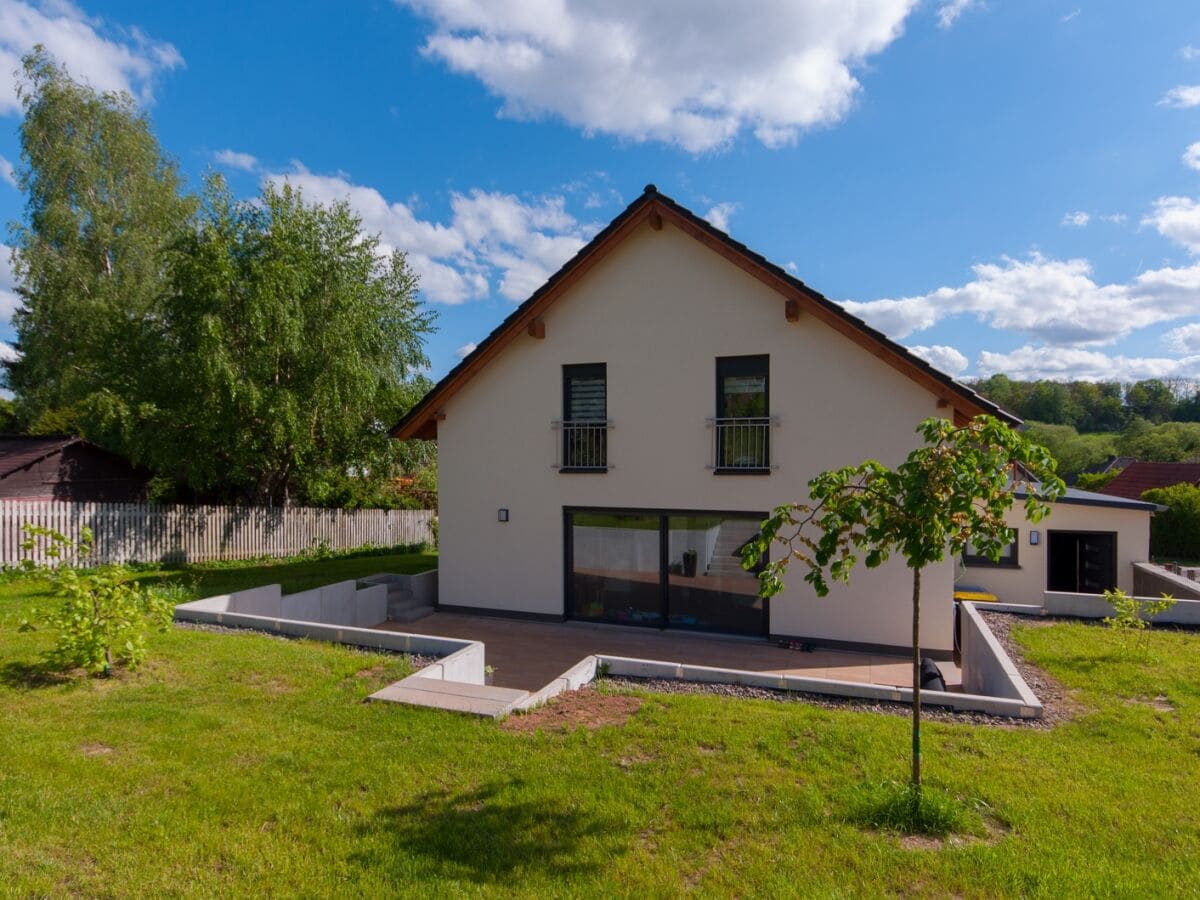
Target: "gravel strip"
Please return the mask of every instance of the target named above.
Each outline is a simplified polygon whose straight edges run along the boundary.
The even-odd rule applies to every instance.
[[[972,724],[1006,728],[1049,729],[1072,718],[1077,710],[1064,688],[1048,675],[1025,660],[1020,647],[1011,637],[1011,626],[1015,622],[1034,627],[1050,624],[1053,620],[990,612],[984,614],[989,626],[1045,709],[1041,719],[1024,719],[922,705],[922,718],[935,721]],[[621,676],[605,678],[602,684],[616,688],[672,694],[708,694],[727,698],[762,699],[783,702],[800,702],[828,709],[852,709],[906,717],[911,715],[911,704],[778,690],[741,685]]]
[[[178,629],[230,634],[243,634],[252,633],[266,638],[285,641],[303,639],[301,636],[288,635],[264,630],[176,620],[173,624]],[[425,654],[409,653],[382,648],[359,647],[354,645],[344,644],[343,646],[366,653],[408,657],[414,673],[438,661],[439,657]]]

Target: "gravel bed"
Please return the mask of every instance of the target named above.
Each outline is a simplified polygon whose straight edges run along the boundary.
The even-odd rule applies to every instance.
[[[285,641],[303,639],[302,637],[255,629],[176,620],[173,624],[178,629],[230,634],[241,634],[252,633],[266,638]],[[366,653],[408,657],[414,673],[438,661],[440,657],[431,655],[396,651],[385,648],[371,648],[345,644],[343,646]]]
[[[1042,702],[1044,710],[1042,719],[1024,719],[922,705],[922,718],[937,721],[986,725],[995,727],[1045,729],[1053,727],[1073,717],[1075,709],[1063,687],[1048,675],[1025,660],[1020,648],[1009,634],[1014,621],[1035,627],[1055,621],[998,613],[984,613],[988,624],[1034,693]],[[783,702],[798,702],[829,709],[853,709],[906,717],[911,716],[911,705],[906,702],[890,702],[779,690],[742,685],[621,676],[602,679],[602,683],[611,687],[671,694],[708,694],[727,698],[762,699]]]

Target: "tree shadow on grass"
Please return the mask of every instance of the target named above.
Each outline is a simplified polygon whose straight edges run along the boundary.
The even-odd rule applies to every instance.
[[[33,689],[69,683],[76,680],[76,674],[44,660],[14,660],[0,666],[0,685],[16,689]]]
[[[600,863],[625,850],[626,823],[594,814],[556,799],[525,800],[514,796],[513,785],[493,784],[455,794],[445,790],[427,792],[409,805],[385,808],[361,828],[362,835],[378,839],[380,849],[363,851],[355,860],[373,866],[394,866],[404,856],[422,861],[441,874],[489,884],[524,874],[539,873],[553,878],[586,875],[600,869]]]

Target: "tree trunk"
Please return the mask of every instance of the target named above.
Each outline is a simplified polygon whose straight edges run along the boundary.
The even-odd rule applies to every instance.
[[[911,783],[919,792],[921,785],[921,754],[920,739],[921,691],[920,614],[920,587],[921,569],[916,567],[913,572],[912,617],[912,654],[913,676],[912,713],[912,766]]]

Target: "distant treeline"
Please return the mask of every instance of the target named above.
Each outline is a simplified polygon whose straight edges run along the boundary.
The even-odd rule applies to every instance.
[[[1023,419],[1058,425],[1070,425],[1080,432],[1120,432],[1137,418],[1155,424],[1166,422],[1200,422],[1200,384],[1194,381],[1149,379],[1131,383],[1074,381],[1062,382],[1045,380],[1019,381],[998,374],[973,383],[974,389]]]
[[[1194,382],[1151,379],[1127,384],[1115,382],[1093,382],[1015,381],[1001,374],[973,383],[974,389],[1026,421],[1029,436],[1046,446],[1058,460],[1060,474],[1070,479],[1114,456],[1127,456],[1150,461],[1181,461],[1200,456],[1200,385]]]

